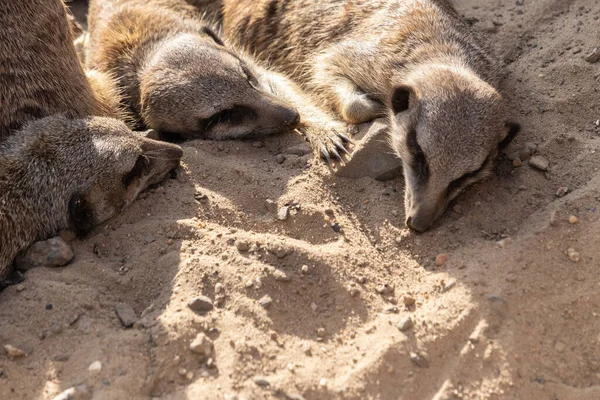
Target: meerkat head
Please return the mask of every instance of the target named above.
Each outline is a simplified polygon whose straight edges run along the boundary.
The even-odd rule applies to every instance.
[[[491,174],[499,146],[509,134],[514,135],[519,127],[505,122],[501,95],[490,85],[468,70],[436,65],[422,68],[407,77],[403,85],[395,87],[391,96],[391,122],[390,139],[393,150],[402,159],[405,178],[405,213],[407,226],[417,231],[426,231],[436,219],[441,216],[450,201],[469,185],[485,178]]]
[[[179,165],[183,152],[179,146],[146,138],[141,134],[135,134],[119,121],[106,118],[92,118],[87,123],[91,139],[87,142],[90,152],[82,164],[92,172],[93,178],[70,196],[68,205],[69,223],[79,234],[85,234],[94,227],[113,217],[131,204],[144,189],[160,182]]]
[[[206,27],[202,35],[192,34],[182,34],[170,39],[154,53],[141,75],[141,92],[142,116],[147,126],[160,132],[176,134],[184,138],[195,138],[218,139],[241,138],[278,133],[295,127],[299,120],[298,112],[292,107],[261,88],[250,65],[229,50],[215,33]]]
[[[124,123],[115,119],[100,117],[73,120],[62,116],[51,116],[30,123],[7,141],[5,154],[19,161],[20,168],[26,170],[20,183],[23,191],[39,194],[31,202],[38,205],[31,211],[47,216],[42,219],[50,222],[44,229],[48,235],[55,234],[57,229],[70,227],[82,235],[119,213],[132,202],[142,190],[161,181],[172,170],[178,166],[183,153],[180,147],[173,144],[148,139],[129,130]]]

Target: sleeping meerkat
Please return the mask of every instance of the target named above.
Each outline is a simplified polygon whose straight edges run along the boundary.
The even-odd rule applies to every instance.
[[[0,150],[0,290],[6,285],[14,257],[35,242],[56,235],[60,229],[72,228],[83,234],[120,212],[132,202],[140,191],[160,181],[179,164],[183,152],[178,146],[148,139],[134,133],[122,122],[116,119],[90,115],[111,115],[116,112],[110,105],[103,104],[93,92],[76,55],[63,0],[0,1]]]
[[[153,128],[162,134],[179,136],[186,138],[230,139],[277,133],[295,129],[299,123],[299,112],[302,120],[301,128],[317,153],[325,147],[328,156],[343,151],[344,127],[334,122],[320,126],[317,122],[323,113],[316,107],[306,104],[300,90],[288,79],[260,68],[225,44],[209,25],[200,19],[200,13],[193,7],[180,0],[91,0],[88,19],[89,35],[86,42],[86,65],[111,74],[116,78],[130,112],[139,122],[139,127]]]
[[[517,133],[518,125],[505,123],[503,99],[497,88],[499,77],[499,64],[462,21],[447,0],[348,0],[220,0],[222,4],[222,23],[226,37],[239,41],[252,52],[292,78],[317,99],[319,104],[334,111],[351,125],[366,122],[382,116],[389,117],[389,140],[391,148],[402,160],[405,178],[405,208],[406,224],[417,231],[425,231],[443,213],[449,202],[467,186],[488,176],[497,154],[498,145],[507,135]]]

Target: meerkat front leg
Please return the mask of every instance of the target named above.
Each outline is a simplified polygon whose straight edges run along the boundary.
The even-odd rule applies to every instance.
[[[262,69],[259,69],[263,83],[269,86],[270,91],[275,95],[288,101],[298,109],[301,119],[300,125],[298,129],[306,138],[309,142],[315,154],[325,159],[329,163],[333,160],[342,162],[344,154],[350,155],[347,145],[352,140],[344,133],[346,130],[346,125],[312,103],[308,95],[303,92],[299,86],[283,75]]]
[[[352,64],[351,60],[364,60],[365,63],[369,63],[369,58],[365,55],[358,54],[357,45],[346,44],[337,46],[318,56],[312,70],[313,77],[311,84],[329,106],[338,112],[345,121],[350,124],[358,124],[371,121],[386,114],[385,106],[375,98],[375,94],[366,93],[351,77],[354,71],[349,69]]]
[[[350,124],[359,124],[371,121],[386,114],[384,106],[369,95],[360,91],[353,82],[345,78],[338,78],[331,86],[331,91],[335,94],[337,101],[337,107],[338,111],[344,120]]]

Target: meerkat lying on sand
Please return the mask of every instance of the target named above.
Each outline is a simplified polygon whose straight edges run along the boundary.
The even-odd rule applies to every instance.
[[[229,139],[271,134],[296,128],[300,113],[302,121],[299,128],[311,143],[316,152],[334,156],[340,151],[344,151],[345,126],[334,121],[318,108],[306,103],[306,97],[290,80],[262,69],[253,64],[251,60],[237,53],[224,43],[208,24],[201,20],[199,11],[180,0],[91,0],[88,19],[89,36],[86,41],[86,66],[111,74],[116,78],[129,110],[139,123],[138,128],[150,127],[162,134],[179,136],[185,138]]]
[[[95,114],[109,113],[94,95],[76,55],[64,5],[61,0],[0,1],[0,117],[0,288],[5,285],[14,256],[35,242],[57,234],[60,229],[71,228],[82,234],[120,212],[134,200],[138,193],[149,185],[157,183],[179,164],[183,152],[178,146],[148,139],[133,133],[123,122],[110,118],[89,116]]]
[[[380,1],[358,0],[218,0],[223,3],[222,14],[225,36],[240,43],[258,57],[292,78],[318,99],[318,103],[336,112],[348,123],[357,124],[388,115],[390,125],[389,138],[391,149],[402,159],[405,178],[405,207],[406,225],[418,231],[425,231],[443,213],[449,202],[467,186],[488,176],[497,154],[498,144],[519,129],[516,124],[506,124],[503,100],[497,88],[499,77],[499,64],[463,22],[447,0],[386,0]]]

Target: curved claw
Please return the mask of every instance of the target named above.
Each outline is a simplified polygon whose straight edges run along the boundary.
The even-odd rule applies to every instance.
[[[339,140],[335,139],[334,141],[334,145],[335,143],[337,149],[343,153],[350,155],[351,154]]]
[[[353,144],[356,143],[353,140],[346,135],[342,133],[338,133],[338,136],[345,142]]]
[[[331,162],[331,158],[329,154],[329,152],[325,146],[322,146],[321,149],[321,154],[322,156],[327,162],[329,165]]]
[[[336,159],[341,160],[342,160],[342,158],[338,152],[335,148],[331,148],[330,151],[330,153],[334,155]]]

